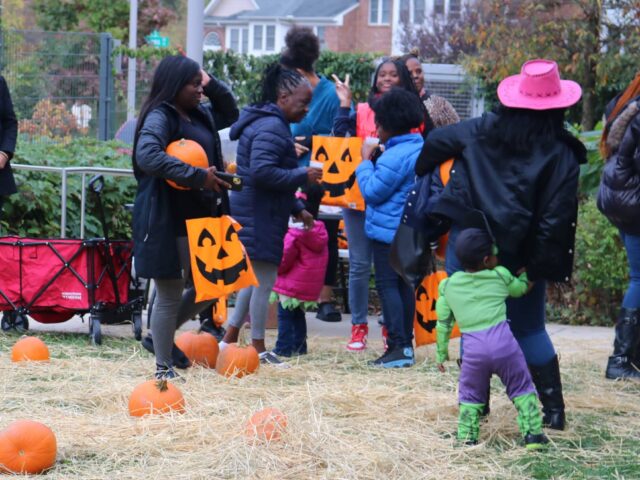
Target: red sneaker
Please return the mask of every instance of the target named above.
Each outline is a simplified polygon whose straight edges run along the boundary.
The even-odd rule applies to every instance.
[[[388,332],[387,328],[383,325],[382,327],[381,325],[381,331],[384,349],[384,352],[387,352],[388,348]]]
[[[358,324],[356,325],[352,325],[352,330],[351,339],[346,348],[350,351],[362,351],[366,349],[367,338],[368,334],[368,324]]]

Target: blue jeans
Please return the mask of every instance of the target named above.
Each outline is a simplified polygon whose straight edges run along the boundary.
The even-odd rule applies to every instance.
[[[546,303],[546,284],[545,280],[539,280],[528,294],[519,298],[510,298],[506,300],[507,310],[507,315],[512,332],[519,344],[524,354],[528,364],[536,366],[546,365],[555,355],[555,350],[545,327],[546,317],[545,309]],[[449,276],[463,269],[455,254],[455,242],[461,230],[456,224],[450,229],[445,261],[445,268]]]
[[[640,237],[627,234],[621,232],[621,237],[625,246],[630,272],[630,283],[623,299],[622,306],[624,308],[640,308]]]
[[[275,354],[286,357],[294,355],[301,355],[307,353],[307,328],[305,314],[303,308],[287,309],[278,304],[278,335],[275,348],[273,350]]]
[[[369,282],[371,274],[372,252],[371,240],[365,235],[365,212],[349,209],[343,209],[343,215],[349,247],[349,306],[352,316],[352,324],[367,324],[367,320],[369,297]]]
[[[385,326],[386,326],[389,334],[388,344],[390,349],[412,347],[413,333],[413,324],[415,309],[415,293],[411,286],[407,285],[391,266],[389,261],[390,245],[373,240],[373,256],[374,260],[376,289],[381,300]]]

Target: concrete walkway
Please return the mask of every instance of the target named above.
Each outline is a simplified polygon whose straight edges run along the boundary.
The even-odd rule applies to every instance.
[[[568,325],[548,324],[548,330],[554,342],[562,345],[562,352],[580,351],[587,348],[608,351],[612,346],[614,331],[612,327],[572,326]],[[350,315],[343,314],[343,321],[335,323],[328,323],[315,319],[315,313],[308,313],[307,318],[308,332],[310,337],[318,336],[339,338],[348,339],[351,331]],[[42,324],[30,318],[30,330],[39,331],[88,334],[88,316],[84,322],[81,317],[76,316],[65,322],[54,324]],[[102,327],[102,335],[115,336],[132,336],[132,329],[130,325],[107,325]],[[381,338],[380,329],[377,325],[377,318],[369,317],[370,332],[369,337],[373,341]],[[195,321],[189,321],[180,330],[192,330],[198,327],[199,323]],[[143,321],[146,330],[146,314],[143,314]]]

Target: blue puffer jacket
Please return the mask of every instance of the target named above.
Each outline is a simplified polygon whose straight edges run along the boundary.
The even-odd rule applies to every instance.
[[[415,180],[414,166],[423,145],[423,140],[421,134],[406,134],[390,138],[385,145],[385,151],[377,160],[375,165],[369,160],[363,161],[356,171],[356,178],[366,204],[366,211],[365,232],[368,237],[383,243],[391,244],[396,231],[399,225],[406,199]]]
[[[241,176],[243,181],[243,191],[233,192],[230,199],[233,216],[242,226],[239,236],[245,247],[250,259],[263,261],[279,265],[282,257],[283,249],[283,241],[288,228],[289,215],[299,213],[304,207],[301,201],[295,199],[295,191],[307,182],[306,168],[298,166],[293,139],[289,125],[282,112],[274,103],[244,107],[238,120],[230,129],[230,139],[239,141],[237,152],[237,174]]]

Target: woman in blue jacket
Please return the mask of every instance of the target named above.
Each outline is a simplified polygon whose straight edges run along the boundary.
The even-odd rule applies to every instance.
[[[288,220],[291,215],[295,216],[309,228],[313,225],[313,217],[295,197],[296,190],[307,183],[312,183],[320,180],[322,172],[319,168],[299,167],[290,126],[290,122],[300,122],[307,113],[312,94],[309,82],[299,73],[276,64],[266,70],[263,81],[260,102],[244,108],[239,119],[231,128],[230,139],[239,141],[237,153],[237,174],[243,178],[243,190],[232,195],[231,200],[234,217],[242,226],[239,236],[251,261],[259,286],[245,288],[238,293],[235,309],[220,347],[224,349],[227,344],[237,342],[240,328],[244,322],[246,315],[250,313],[252,342],[264,364],[284,365],[275,354],[266,350],[264,340],[269,296],[276,279],[278,267],[283,254],[284,238],[288,228]]]
[[[365,222],[365,234],[372,240],[376,287],[382,303],[383,314],[389,334],[387,351],[371,365],[385,368],[408,367],[415,363],[412,340],[413,321],[415,305],[414,291],[392,268],[389,260],[390,246],[400,222],[405,203],[415,177],[414,170],[416,160],[423,146],[422,134],[409,132],[420,125],[425,117],[420,104],[416,101],[415,94],[399,88],[394,88],[382,96],[373,106],[378,137],[385,150],[376,160],[364,160],[356,171],[357,181],[366,203]]]

